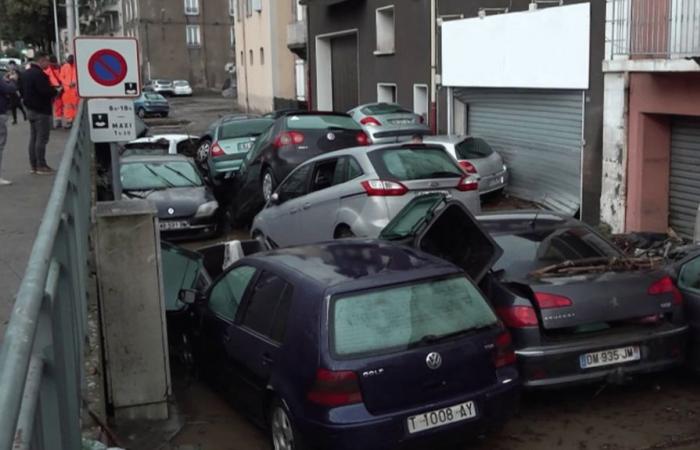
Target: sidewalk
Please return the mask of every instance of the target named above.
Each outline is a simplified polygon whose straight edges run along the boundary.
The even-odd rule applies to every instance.
[[[18,122],[17,126],[8,122],[8,141],[3,154],[2,177],[13,181],[13,185],[6,187],[0,187],[0,342],[2,342],[17,291],[19,287],[46,205],[54,180],[54,176],[30,175],[27,151],[29,128],[28,122]],[[57,169],[69,134],[69,131],[53,130],[47,151],[47,162],[52,168]]]

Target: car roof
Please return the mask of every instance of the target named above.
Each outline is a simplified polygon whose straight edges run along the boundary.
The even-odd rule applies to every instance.
[[[277,120],[286,118],[290,116],[334,116],[351,117],[347,113],[343,112],[327,111],[301,111],[291,114],[287,114],[280,117]]]
[[[423,136],[423,143],[448,143],[455,144],[460,142],[465,139],[472,137],[471,135],[458,135],[452,134],[454,135],[427,135]]]
[[[191,158],[181,155],[136,155],[132,156],[127,156],[122,158],[121,161],[123,163],[147,163],[152,162],[159,163],[166,162],[192,162]]]
[[[520,233],[534,230],[538,228],[553,227],[560,227],[585,226],[584,223],[574,218],[558,212],[550,210],[505,210],[479,214],[475,217],[492,233]]]
[[[266,122],[272,125],[275,121],[274,119],[256,116],[252,117],[236,117],[230,118],[226,117],[222,118],[219,125],[222,126],[228,124],[235,123],[258,122]]]
[[[347,239],[294,247],[290,247],[252,255],[241,261],[254,260],[264,265],[270,264],[293,278],[302,278],[319,289],[331,293],[352,291],[434,276],[462,272],[459,268],[446,261],[414,249],[384,241],[367,239]]]

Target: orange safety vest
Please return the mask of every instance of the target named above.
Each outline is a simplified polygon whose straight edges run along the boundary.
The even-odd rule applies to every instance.
[[[64,89],[62,98],[63,102],[63,115],[64,119],[71,121],[75,118],[79,101],[79,97],[77,91],[77,75],[75,66],[68,63],[66,63],[61,67],[60,74],[60,78]]]

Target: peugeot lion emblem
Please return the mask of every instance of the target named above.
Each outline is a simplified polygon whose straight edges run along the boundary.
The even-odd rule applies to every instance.
[[[426,359],[426,363],[428,367],[429,368],[435,370],[439,368],[441,366],[442,362],[442,358],[440,354],[436,352],[432,352],[427,355]]]
[[[433,188],[438,187],[439,187],[439,183],[434,181],[433,181],[429,183],[429,186]]]
[[[172,215],[176,212],[175,211],[172,207],[168,209],[168,214]]]
[[[331,141],[335,140],[336,136],[334,133],[330,132],[327,134],[327,138],[330,142]]]

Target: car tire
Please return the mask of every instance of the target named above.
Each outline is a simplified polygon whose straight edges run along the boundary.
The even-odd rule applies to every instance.
[[[352,238],[356,237],[356,236],[348,225],[340,225],[336,230],[334,234],[334,238],[337,239],[345,239]]]
[[[308,450],[308,446],[304,444],[299,434],[291,421],[289,410],[283,402],[276,398],[272,403],[269,412],[269,424],[270,436],[273,450]]]
[[[206,168],[207,162],[209,155],[211,145],[211,141],[208,139],[206,139],[201,141],[200,145],[197,148],[195,155],[195,160],[200,167],[204,169]]]
[[[263,171],[263,173],[261,180],[261,192],[265,203],[267,203],[269,200],[276,187],[276,183],[274,175],[271,169],[267,168]]]
[[[139,118],[144,119],[146,116],[146,112],[144,108],[139,108],[137,112],[137,114]]]

